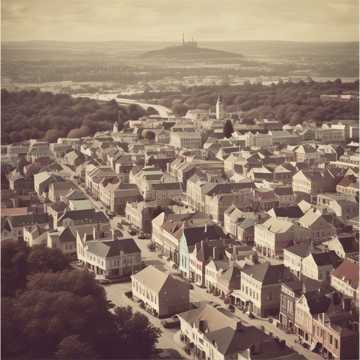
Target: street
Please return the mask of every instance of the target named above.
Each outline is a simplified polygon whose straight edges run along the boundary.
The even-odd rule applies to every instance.
[[[174,340],[175,330],[164,329],[159,319],[149,314],[138,305],[125,296],[125,292],[131,290],[131,282],[104,286],[108,299],[118,306],[130,306],[136,311],[138,311],[148,316],[151,322],[162,330],[162,334],[159,340],[158,347],[162,349],[176,349],[183,357],[188,358],[188,356],[184,351],[179,343]],[[321,356],[306,349],[294,341],[298,338],[294,335],[286,333],[275,326],[275,322],[269,323],[267,319],[257,318],[251,319],[245,314],[236,308],[234,314],[245,324],[251,325],[265,331],[267,334],[272,333],[274,337],[285,340],[287,345],[306,358],[310,360],[322,360]],[[146,265],[152,265],[162,271],[176,272],[171,267],[170,263],[156,253],[149,250],[148,246],[152,240],[139,239],[138,235],[132,236],[129,233],[129,226],[124,224],[120,230],[124,237],[132,237],[135,241],[141,250],[142,258]],[[103,211],[108,218],[113,229],[117,229],[117,224],[121,223],[125,218],[119,215],[112,218],[109,218],[105,211],[104,205],[86,192],[83,186],[71,179],[72,170],[66,166],[62,165],[67,178],[75,184],[89,199],[99,211]],[[190,300],[192,303],[208,301],[218,304],[225,308],[227,307],[221,299],[209,293],[204,289],[194,285],[194,288],[190,292]],[[262,261],[267,259],[261,259]]]

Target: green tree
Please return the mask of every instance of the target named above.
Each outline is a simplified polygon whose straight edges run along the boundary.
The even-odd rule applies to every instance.
[[[60,360],[66,359],[73,360],[79,360],[96,359],[99,357],[94,350],[90,345],[83,341],[81,341],[79,335],[71,335],[64,338],[59,344],[55,353],[55,357]]]
[[[68,258],[58,249],[54,249],[48,248],[42,245],[36,245],[31,248],[27,259],[27,263],[29,272],[33,273],[42,272],[53,272],[62,271],[68,268],[69,264]]]
[[[223,134],[225,138],[230,138],[234,131],[232,122],[230,121],[232,120],[226,120],[226,121],[223,128]]]
[[[29,250],[26,246],[25,242],[21,241],[14,241],[9,240],[1,242],[1,286],[2,296],[14,296],[17,290],[24,288],[26,283],[26,277],[28,272],[28,268],[27,259]]]

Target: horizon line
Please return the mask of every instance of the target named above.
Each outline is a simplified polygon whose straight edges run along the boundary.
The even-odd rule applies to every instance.
[[[57,43],[61,42],[70,43],[80,43],[78,42],[87,43],[96,43],[119,42],[129,42],[127,43],[136,42],[148,43],[171,42],[179,42],[175,40],[125,40],[121,39],[117,40],[56,40],[52,39],[46,40],[39,40],[35,39],[29,40],[5,40],[1,39],[1,43],[5,43],[36,42],[52,42]],[[198,43],[215,42],[271,42],[294,43],[359,43],[359,40],[341,40],[336,41],[328,40],[279,40],[267,39],[265,40],[201,40],[197,40]]]

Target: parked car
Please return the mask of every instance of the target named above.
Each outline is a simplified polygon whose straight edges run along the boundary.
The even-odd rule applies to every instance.
[[[255,319],[255,317],[253,313],[251,311],[250,313],[249,311],[248,316],[250,319]]]
[[[137,231],[133,229],[132,228],[129,232],[129,233],[131,236],[135,236],[137,233]]]
[[[235,312],[235,308],[234,305],[230,304],[228,307],[229,311],[234,312]]]
[[[168,319],[162,320],[161,323],[164,327],[165,328],[175,328],[180,327],[180,321],[176,315],[175,315]]]
[[[108,279],[99,279],[98,282],[102,285],[107,285],[111,284],[111,281]]]
[[[107,307],[110,309],[114,308],[116,306],[111,300],[107,300]]]
[[[145,234],[142,232],[141,232],[138,237],[140,239],[146,239]]]

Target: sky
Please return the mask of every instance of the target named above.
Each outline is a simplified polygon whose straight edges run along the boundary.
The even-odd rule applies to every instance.
[[[123,40],[146,41],[178,41],[183,31],[189,37],[193,36],[199,41],[273,40],[294,41],[359,41],[359,19],[358,0],[2,0],[1,12],[2,20],[2,41],[50,40],[67,41],[102,41]]]

